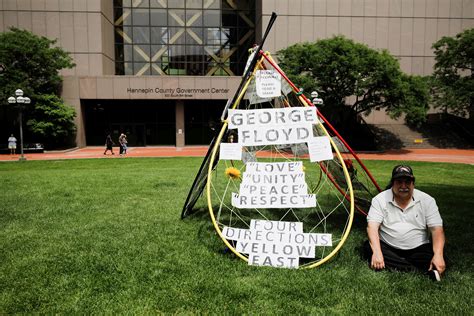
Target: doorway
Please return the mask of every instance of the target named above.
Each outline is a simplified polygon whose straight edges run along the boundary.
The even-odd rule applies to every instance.
[[[118,144],[118,138],[121,132],[126,134],[129,146],[172,145],[176,145],[175,126],[175,102],[166,100],[82,100],[86,138],[86,144],[89,146],[101,146],[104,144],[106,135],[110,133],[114,141]]]

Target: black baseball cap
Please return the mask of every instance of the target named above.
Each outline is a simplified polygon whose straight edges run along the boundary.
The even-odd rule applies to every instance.
[[[392,171],[392,181],[396,179],[403,178],[408,178],[413,180],[414,182],[415,178],[413,174],[413,171],[411,167],[407,165],[396,165]]]

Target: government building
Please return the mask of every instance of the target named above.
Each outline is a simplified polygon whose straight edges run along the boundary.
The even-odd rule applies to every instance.
[[[103,145],[106,133],[110,132],[115,139],[121,131],[127,133],[131,146],[169,145],[180,147],[186,145],[209,144],[227,99],[233,96],[245,67],[249,48],[260,39],[272,12],[276,12],[278,17],[263,48],[275,55],[277,51],[295,43],[327,38],[340,34],[376,49],[386,49],[399,60],[402,70],[409,74],[430,75],[435,64],[431,45],[443,36],[453,36],[474,26],[474,0],[237,0],[0,0],[0,31],[4,32],[13,27],[29,30],[38,35],[58,40],[57,44],[72,55],[76,68],[61,71],[64,78],[62,96],[66,103],[76,108],[77,146]],[[376,112],[365,118],[368,123],[392,122],[384,112]]]

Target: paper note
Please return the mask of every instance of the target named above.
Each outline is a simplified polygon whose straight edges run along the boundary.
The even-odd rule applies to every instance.
[[[222,160],[242,160],[242,147],[243,146],[238,143],[222,143],[220,144],[220,148],[219,159]]]
[[[256,73],[256,87],[257,95],[262,98],[277,97],[281,95],[281,75],[273,70],[258,70]]]
[[[311,162],[316,162],[333,159],[333,155],[331,147],[329,138],[326,136],[322,136],[320,137],[315,137],[311,139],[307,142],[308,144],[308,148]]]

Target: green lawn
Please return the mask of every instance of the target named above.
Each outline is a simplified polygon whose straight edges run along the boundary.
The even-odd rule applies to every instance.
[[[418,187],[436,197],[445,223],[449,264],[447,274],[441,283],[436,283],[419,274],[371,271],[359,257],[356,248],[365,239],[365,219],[358,215],[347,243],[332,261],[316,269],[296,270],[251,267],[231,254],[223,253],[224,245],[214,232],[207,213],[201,212],[180,221],[181,208],[202,158],[128,158],[115,159],[9,162],[0,164],[0,314],[25,313],[148,313],[352,314],[439,314],[446,315],[471,314],[473,303],[473,254],[474,166],[457,164],[413,163]],[[395,162],[367,161],[367,165],[384,186]]]

